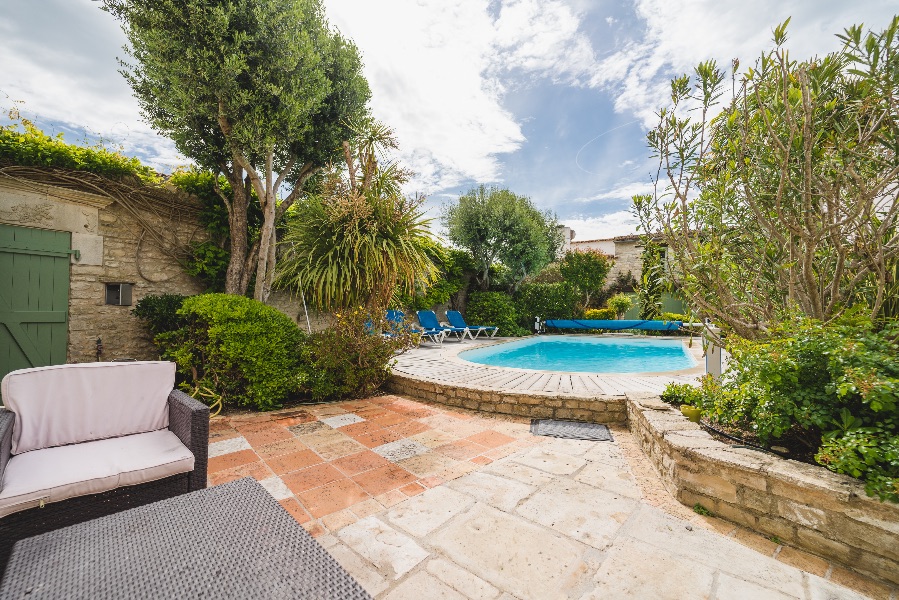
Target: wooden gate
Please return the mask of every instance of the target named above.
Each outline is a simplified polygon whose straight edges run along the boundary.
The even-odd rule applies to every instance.
[[[71,241],[71,233],[44,230],[0,224],[0,378],[15,369],[66,363],[67,327]]]

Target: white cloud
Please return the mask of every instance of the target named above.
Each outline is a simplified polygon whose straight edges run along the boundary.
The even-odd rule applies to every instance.
[[[621,185],[612,189],[586,197],[573,199],[573,202],[581,203],[585,203],[608,200],[621,200],[630,201],[634,195],[648,194],[653,192],[653,184],[646,182],[634,182]]]
[[[742,60],[741,72],[753,64],[762,51],[771,47],[772,29],[792,15],[787,46],[794,58],[803,59],[838,49],[839,43],[835,35],[851,24],[863,22],[876,29],[885,27],[896,9],[884,2],[848,3],[837,0],[819,0],[815,2],[764,0],[753,2],[722,2],[718,0],[694,0],[679,2],[667,0],[635,0],[636,15],[645,23],[642,38],[624,44],[615,52],[602,58],[595,69],[592,84],[608,90],[614,97],[616,111],[634,113],[649,127],[656,123],[655,111],[668,103],[669,81],[672,76],[690,72],[699,62],[713,58],[727,71],[733,57]]]
[[[619,211],[597,217],[588,217],[577,219],[563,219],[564,225],[572,228],[576,233],[575,241],[602,239],[637,233],[638,219],[629,211]]]

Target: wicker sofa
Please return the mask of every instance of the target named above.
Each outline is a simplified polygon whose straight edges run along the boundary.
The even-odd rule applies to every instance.
[[[174,388],[175,372],[174,363],[150,361],[123,363],[96,363],[45,367],[15,371],[5,376],[0,387],[5,408],[0,409],[0,574],[4,570],[14,543],[18,540],[206,487],[209,426],[209,408]]]

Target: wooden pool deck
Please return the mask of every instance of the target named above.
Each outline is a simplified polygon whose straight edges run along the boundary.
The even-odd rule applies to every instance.
[[[517,338],[504,338],[495,340],[467,340],[463,342],[448,340],[441,346],[426,343],[399,356],[393,370],[394,376],[458,387],[509,393],[543,395],[547,394],[585,398],[592,398],[604,396],[623,396],[628,393],[661,393],[669,382],[694,383],[704,372],[704,362],[700,340],[694,339],[690,350],[698,365],[692,369],[667,373],[598,374],[532,370],[483,365],[470,362],[458,357],[459,353],[489,344],[510,342]]]

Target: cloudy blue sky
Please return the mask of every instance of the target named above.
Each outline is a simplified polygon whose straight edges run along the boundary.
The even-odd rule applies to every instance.
[[[402,147],[399,158],[419,174],[408,191],[427,193],[431,215],[439,216],[439,207],[478,183],[499,184],[532,198],[540,208],[552,210],[584,240],[631,233],[630,196],[648,190],[653,165],[645,145],[645,134],[665,100],[670,78],[711,57],[726,65],[735,57],[746,67],[769,45],[772,27],[792,15],[789,46],[795,58],[823,54],[839,47],[834,34],[854,22],[881,29],[899,8],[892,0],[492,0],[324,0],[331,23],[356,41],[363,54],[366,74],[373,90],[372,109],[376,116],[396,128]],[[47,130],[62,131],[71,142],[101,138],[165,171],[187,161],[143,122],[130,90],[116,69],[125,39],[114,20],[90,0],[5,0],[0,19],[0,108],[15,104]]]

